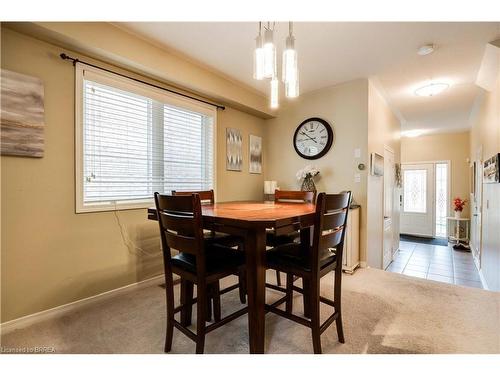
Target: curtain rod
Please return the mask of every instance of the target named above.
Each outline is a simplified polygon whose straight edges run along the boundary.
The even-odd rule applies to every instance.
[[[64,53],[61,53],[60,56],[62,60],[68,60],[72,61],[74,67],[78,63],[79,63],[96,68],[110,73],[118,75],[122,77],[130,79],[137,82],[151,86],[156,88],[188,98],[194,100],[216,107],[218,109],[225,110],[225,106],[217,104],[201,99],[192,96],[170,89],[163,87],[132,77],[95,65],[69,56]]]

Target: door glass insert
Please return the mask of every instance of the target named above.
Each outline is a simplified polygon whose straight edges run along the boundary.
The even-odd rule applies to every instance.
[[[437,163],[436,166],[436,206],[436,224],[435,233],[436,237],[446,237],[447,231],[447,219],[446,219],[448,212],[448,163]]]
[[[424,169],[413,169],[411,170],[404,170],[403,179],[404,190],[403,192],[404,196],[403,209],[405,212],[420,213],[426,213],[427,211],[426,203],[427,193],[426,189],[427,185],[427,171]]]

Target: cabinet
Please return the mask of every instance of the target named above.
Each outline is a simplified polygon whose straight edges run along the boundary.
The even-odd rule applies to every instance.
[[[347,224],[345,238],[344,242],[343,263],[343,270],[347,273],[353,273],[355,269],[359,266],[360,262],[359,255],[359,233],[360,207],[359,206],[350,208],[347,220]]]

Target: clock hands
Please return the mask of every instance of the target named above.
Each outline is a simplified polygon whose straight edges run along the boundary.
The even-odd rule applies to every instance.
[[[315,142],[316,143],[318,143],[315,139],[311,137],[307,134],[303,132],[300,132],[300,134],[304,135],[310,139],[311,140]]]

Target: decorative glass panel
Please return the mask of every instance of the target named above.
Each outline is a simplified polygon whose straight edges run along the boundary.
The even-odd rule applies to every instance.
[[[403,175],[404,187],[404,204],[403,208],[405,212],[414,213],[426,213],[426,201],[427,193],[426,189],[427,185],[427,172],[424,168],[423,170],[405,170]]]
[[[448,185],[447,181],[448,173],[448,164],[440,163],[436,165],[436,232],[436,237],[446,237],[447,231],[446,224],[447,226],[448,202]]]

